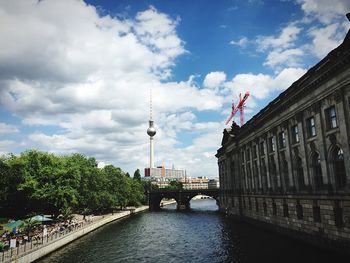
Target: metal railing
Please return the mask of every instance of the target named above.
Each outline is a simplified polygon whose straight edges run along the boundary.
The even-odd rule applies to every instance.
[[[0,262],[9,262],[14,261],[19,258],[23,256],[31,253],[44,247],[72,234],[89,226],[105,218],[105,216],[99,216],[95,218],[88,220],[73,224],[69,226],[63,230],[58,230],[45,236],[41,235],[41,236],[37,235],[33,238],[27,241],[23,240],[22,243],[17,242],[17,246],[14,248],[10,248],[3,250],[0,254]]]

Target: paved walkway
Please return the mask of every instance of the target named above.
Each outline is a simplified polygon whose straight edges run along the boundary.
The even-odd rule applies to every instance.
[[[31,262],[50,253],[59,248],[96,229],[106,224],[111,222],[128,216],[131,214],[136,213],[147,210],[149,206],[143,206],[141,207],[128,209],[111,214],[102,215],[93,217],[88,220],[79,223],[60,232],[56,232],[55,234],[40,238],[40,240],[32,240],[29,242],[25,242],[16,247],[0,253],[0,261],[5,263],[10,262]]]

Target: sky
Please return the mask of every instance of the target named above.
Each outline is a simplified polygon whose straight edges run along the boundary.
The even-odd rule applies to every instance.
[[[251,95],[247,101],[244,120],[248,120],[342,42],[349,28],[350,23],[344,15],[350,11],[350,0],[223,0],[219,1],[203,0],[152,0],[144,1],[120,0],[114,1],[100,0],[40,0],[0,0],[0,154],[14,153],[18,154],[28,149],[36,149],[63,155],[78,152],[90,157],[95,157],[98,162],[115,165],[132,174],[138,167],[141,171],[149,165],[149,138],[146,132],[148,125],[150,88],[153,95],[153,117],[157,131],[154,140],[155,164],[187,170],[187,176],[198,176],[219,177],[215,153],[220,146],[226,119],[230,113],[232,101],[237,102],[239,94],[250,90]],[[234,119],[239,120],[239,114]]]

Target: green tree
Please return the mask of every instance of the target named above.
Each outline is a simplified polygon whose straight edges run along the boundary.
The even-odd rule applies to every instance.
[[[140,206],[143,202],[144,204],[145,194],[144,189],[142,184],[141,181],[137,180],[130,180],[130,189],[129,200],[128,205],[133,206]]]
[[[170,189],[175,190],[182,189],[183,187],[183,186],[182,182],[178,181],[172,181],[168,184],[170,185],[166,187],[166,189]]]
[[[1,186],[0,191],[0,211],[3,216],[18,218],[23,217],[26,213],[30,211],[29,199],[30,197],[30,192],[26,191],[19,191],[18,185],[24,182],[25,174],[25,164],[22,159],[11,154],[7,156],[2,156],[0,162],[0,182]]]
[[[141,177],[140,170],[138,169],[136,170],[135,170],[134,174],[133,179],[140,181],[141,181]]]
[[[38,212],[48,212],[58,216],[61,209],[73,208],[74,206],[78,204],[78,188],[80,180],[79,170],[74,165],[75,162],[71,162],[69,157],[59,157],[52,154],[35,151],[28,151],[21,155],[21,157],[25,163],[25,171],[24,182],[18,185],[19,190],[30,194],[30,200],[31,209]]]
[[[77,153],[66,156],[59,156],[49,153],[32,150],[22,152],[21,156],[8,155],[0,157],[0,211],[3,216],[8,215],[15,218],[19,217],[23,218],[28,214],[50,213],[57,217],[60,213],[65,215],[67,211],[74,212],[80,212],[86,214],[89,212],[102,212],[107,211],[112,208],[119,207],[123,208],[127,205],[137,205],[144,201],[144,189],[139,170],[135,171],[134,178],[131,178],[119,168],[109,165],[101,169],[97,168],[97,164],[96,160]]]
[[[155,190],[159,188],[158,185],[154,184],[152,184],[152,182],[148,180],[142,180],[142,182],[141,182],[143,186],[144,190],[145,193],[149,192],[153,190]]]
[[[108,185],[107,189],[108,189],[110,194],[113,195],[113,200],[114,200],[113,204],[117,207],[124,208],[128,203],[130,192],[131,191],[129,182],[131,179],[125,176],[125,175],[120,168],[117,168],[111,165],[107,165],[109,166],[105,166],[103,170],[106,175],[106,180],[108,181]]]

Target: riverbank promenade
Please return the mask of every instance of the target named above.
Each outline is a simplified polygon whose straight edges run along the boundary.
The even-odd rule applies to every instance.
[[[85,220],[62,231],[54,233],[56,234],[43,236],[40,240],[26,242],[6,251],[1,252],[0,257],[1,255],[0,261],[5,263],[12,262],[25,263],[34,261],[52,252],[100,227],[116,220],[121,219],[136,213],[143,211],[148,210],[148,206],[140,206],[142,207],[132,208],[116,212],[112,214],[108,214],[95,216],[90,216]]]

